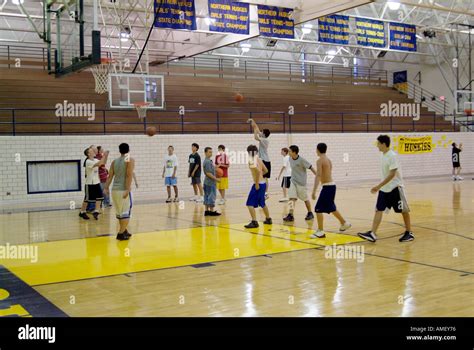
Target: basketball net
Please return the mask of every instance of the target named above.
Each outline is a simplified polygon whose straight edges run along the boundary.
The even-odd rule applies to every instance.
[[[107,93],[108,89],[108,77],[112,66],[113,60],[106,58],[101,58],[101,64],[96,65],[91,68],[93,74],[95,79],[95,92],[99,94]]]
[[[136,102],[138,103],[134,103],[134,107],[136,108],[138,115],[139,118],[142,119],[146,117],[147,110],[150,106],[154,105],[150,102]]]

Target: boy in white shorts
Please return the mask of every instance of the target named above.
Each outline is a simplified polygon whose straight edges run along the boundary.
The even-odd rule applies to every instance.
[[[293,144],[289,149],[291,172],[291,181],[289,190],[290,208],[289,213],[283,220],[286,222],[294,222],[294,208],[297,198],[305,202],[307,213],[305,220],[313,220],[314,218],[311,207],[311,203],[308,198],[306,184],[307,186],[307,169],[311,170],[315,176],[317,171],[313,168],[311,163],[299,155],[299,147]]]
[[[105,192],[109,194],[109,187],[112,181],[114,182],[112,189],[112,198],[116,212],[116,218],[118,219],[120,227],[117,236],[117,240],[128,240],[132,235],[127,229],[131,215],[132,201],[131,186],[134,172],[135,160],[129,156],[130,149],[128,144],[123,143],[119,145],[119,149],[121,156],[112,162],[109,172],[109,177],[105,185]]]

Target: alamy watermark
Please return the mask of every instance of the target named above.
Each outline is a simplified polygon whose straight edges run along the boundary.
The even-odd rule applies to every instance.
[[[10,245],[8,242],[4,245],[0,245],[0,260],[11,260],[9,259],[16,260],[30,260],[31,263],[36,263],[38,260],[38,245]]]
[[[359,263],[363,263],[365,259],[364,250],[364,246],[358,245],[348,245],[338,246],[334,243],[331,245],[325,247],[325,259],[344,260],[355,260]]]
[[[95,120],[95,103],[71,103],[66,100],[62,103],[57,103],[55,106],[56,110],[55,115],[58,117],[87,117],[88,120],[91,121]]]
[[[380,106],[380,116],[385,117],[407,117],[411,118],[415,121],[419,120],[421,116],[421,108],[420,104],[416,103],[396,103],[389,99],[388,103],[382,103]]]

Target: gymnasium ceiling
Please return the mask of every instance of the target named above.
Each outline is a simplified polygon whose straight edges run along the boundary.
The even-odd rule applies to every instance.
[[[469,27],[456,27],[453,23],[460,23],[474,26],[474,0],[398,0],[400,6],[398,10],[390,10],[387,1],[378,0],[365,5],[339,12],[343,14],[355,17],[360,17],[413,24],[418,27],[417,44],[417,52],[402,52],[388,49],[384,57],[377,57],[382,50],[374,48],[365,48],[357,45],[356,36],[351,34],[349,45],[322,44],[318,42],[316,33],[317,23],[316,19],[307,23],[313,24],[313,30],[308,34],[302,34],[302,24],[296,30],[296,39],[279,39],[276,46],[272,48],[267,47],[268,39],[261,37],[249,40],[251,47],[250,52],[243,54],[238,44],[216,50],[209,54],[223,57],[242,56],[254,59],[269,60],[280,60],[294,62],[304,62],[339,65],[343,65],[345,60],[349,60],[352,66],[353,59],[357,57],[357,63],[365,66],[372,67],[378,62],[382,61],[396,63],[400,62],[418,64],[440,64],[451,60],[455,57],[456,39],[466,40]],[[436,32],[436,38],[427,38],[422,33],[426,30],[432,30]],[[306,53],[303,60],[302,52]],[[470,33],[474,34],[474,30],[472,28]]]
[[[112,52],[116,56],[120,53],[128,56],[133,61],[138,55],[144,43],[153,19],[153,0],[99,0],[99,27],[101,31],[103,50]],[[148,49],[149,61],[165,61],[184,56],[188,57],[220,47],[238,42],[258,35],[258,29],[257,18],[251,18],[250,36],[210,32],[204,18],[208,16],[207,7],[207,0],[195,0],[197,17],[197,31],[190,31],[161,29],[155,28],[150,37]],[[0,0],[0,45],[18,45],[46,47],[40,36],[43,30],[43,15],[42,2],[37,0],[25,0],[22,6],[14,5],[12,0]],[[371,0],[303,0],[294,1],[276,0],[241,0],[253,4],[262,4],[295,8],[294,18],[296,23],[304,22],[325,15],[370,2]],[[78,45],[77,36],[78,27],[66,12],[61,18],[61,41],[64,47],[71,46],[71,50],[75,50]],[[86,51],[90,51],[91,43],[90,34],[93,28],[93,0],[84,0],[85,12],[85,39]],[[124,43],[119,40],[119,33],[124,26],[131,28],[131,36],[129,41]],[[56,18],[52,22],[53,43],[56,41]],[[58,3],[63,3],[71,0],[57,0]]]

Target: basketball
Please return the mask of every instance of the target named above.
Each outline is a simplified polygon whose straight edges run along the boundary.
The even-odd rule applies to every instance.
[[[239,93],[238,92],[235,96],[235,101],[238,102],[242,102],[244,99],[243,95],[242,95]]]
[[[216,168],[215,173],[216,173],[216,177],[219,178],[221,178],[222,177],[224,173],[223,169],[219,168]]]
[[[152,136],[154,136],[157,132],[157,131],[156,127],[151,126],[146,128],[146,134],[151,137]]]

